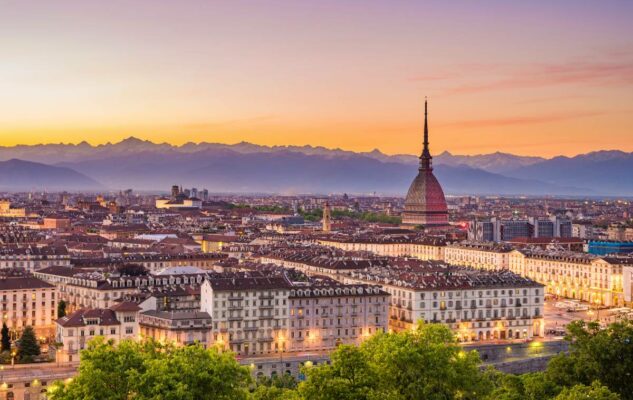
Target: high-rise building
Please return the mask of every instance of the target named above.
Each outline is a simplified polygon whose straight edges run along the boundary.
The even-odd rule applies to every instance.
[[[171,189],[171,196],[174,198],[178,196],[180,192],[179,187],[178,185],[173,185]]]
[[[427,227],[439,227],[448,225],[448,213],[446,200],[441,185],[433,174],[432,161],[432,157],[429,150],[428,125],[428,113],[427,102],[425,101],[424,137],[423,150],[419,158],[420,162],[419,170],[418,174],[412,183],[408,191],[405,202],[405,209],[402,220],[403,224]]]

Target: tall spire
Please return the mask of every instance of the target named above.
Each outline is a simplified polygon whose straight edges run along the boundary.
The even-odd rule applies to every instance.
[[[429,150],[428,129],[428,111],[427,100],[425,96],[425,104],[424,127],[424,136],[423,149],[422,153],[420,157],[420,165],[419,170],[432,170],[431,161],[432,157]]]

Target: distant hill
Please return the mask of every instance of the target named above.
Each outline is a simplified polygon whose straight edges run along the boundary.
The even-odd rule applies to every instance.
[[[187,186],[205,187],[214,192],[326,193],[332,192],[405,194],[417,170],[416,165],[393,162],[382,162],[362,154],[349,154],[337,156],[325,155],[308,155],[300,152],[284,151],[253,153],[241,153],[225,149],[185,154],[174,152],[162,153],[160,158],[150,151],[111,158],[61,164],[90,175],[110,188],[133,187],[140,189],[166,189],[166,182],[181,183]],[[436,173],[447,193],[512,194],[548,194],[554,192],[577,195],[591,193],[585,189],[552,185],[525,179],[511,178],[462,165],[437,165]]]
[[[413,155],[387,155],[377,150],[360,153],[338,149],[309,146],[261,146],[243,142],[232,145],[212,143],[188,143],[178,147],[165,143],[157,144],[132,137],[117,143],[94,146],[84,142],[76,145],[56,144],[29,146],[0,147],[0,160],[14,158],[81,171],[85,178],[111,189],[117,189],[130,187],[147,190],[164,190],[173,183],[189,186],[206,187],[215,192],[252,192],[325,193],[335,192],[404,194],[417,170],[417,157]],[[632,153],[605,151],[570,157],[559,157],[548,159],[500,153],[466,156],[444,152],[434,157],[436,173],[447,193],[540,195],[544,194],[575,195],[633,195]]]
[[[0,190],[12,191],[43,190],[67,190],[71,191],[78,190],[82,190],[101,189],[102,185],[90,178],[69,168],[59,167],[15,159],[11,159],[7,161],[0,161]]]
[[[520,168],[516,168],[504,173],[508,176],[524,179],[536,179],[555,185],[563,184],[568,185],[594,188],[598,192],[608,194],[633,195],[633,154],[620,151],[599,151],[573,157],[557,157]]]

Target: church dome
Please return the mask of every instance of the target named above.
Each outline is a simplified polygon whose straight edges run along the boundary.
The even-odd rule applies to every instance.
[[[432,159],[429,149],[428,134],[427,111],[427,104],[425,100],[424,144],[422,153],[420,157],[420,165],[418,174],[411,184],[405,200],[405,210],[403,214],[403,224],[409,225],[434,226],[444,226],[449,225],[447,204],[443,190],[439,182],[433,174]]]
[[[419,212],[447,212],[447,205],[444,193],[442,187],[431,170],[420,171],[412,183],[408,191],[405,202],[405,207],[408,211]]]

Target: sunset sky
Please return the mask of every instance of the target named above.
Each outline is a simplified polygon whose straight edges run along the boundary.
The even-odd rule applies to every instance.
[[[129,136],[181,145],[187,141],[233,143],[244,141],[268,145],[318,145],[361,151],[377,148],[388,154],[420,152],[424,96],[428,96],[432,153],[476,154],[499,151],[538,156],[571,155],[602,149],[633,151],[633,1],[369,1],[365,0],[311,1],[113,1],[0,1],[0,145],[89,141],[93,144],[118,141]]]

